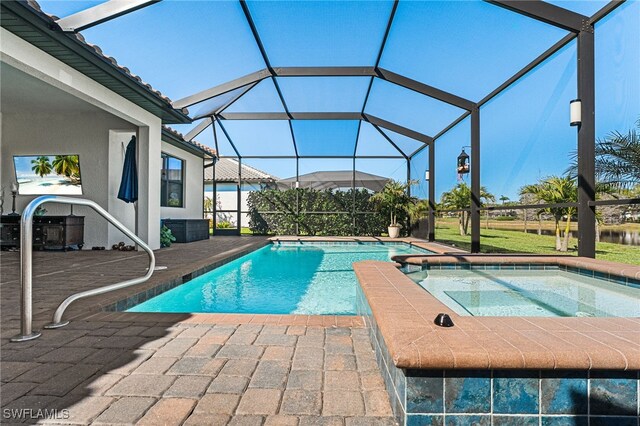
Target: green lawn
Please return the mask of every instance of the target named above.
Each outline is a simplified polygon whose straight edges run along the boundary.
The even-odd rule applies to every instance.
[[[523,253],[546,254],[563,254],[554,250],[555,244],[555,237],[535,234],[527,234],[521,231],[488,229],[482,228],[481,233],[481,252],[486,253]],[[596,255],[598,259],[613,261],[636,265],[640,265],[640,247],[609,243],[597,243],[597,251]],[[438,218],[436,226],[436,241],[452,245],[466,250],[470,250],[470,236],[461,236],[458,230],[457,219],[442,219]],[[575,248],[577,240],[571,238],[569,248]],[[566,254],[577,255],[577,250],[571,250]]]
[[[253,231],[250,228],[246,227],[242,227],[241,230],[241,235],[254,235]],[[209,230],[209,234],[212,235],[214,235],[213,229],[211,227]]]
[[[486,253],[521,253],[544,254],[562,254],[577,255],[576,247],[577,241],[574,237],[569,242],[570,252],[564,253],[555,251],[555,237],[551,236],[532,234],[528,234],[521,231],[509,230],[489,229],[481,228],[481,252]],[[612,261],[636,265],[640,265],[640,247],[609,243],[597,243],[597,259]],[[451,245],[466,250],[470,250],[470,236],[460,236],[458,230],[457,219],[451,218],[438,218],[436,225],[436,241]],[[249,228],[244,227],[240,229],[242,235],[254,235]],[[536,224],[530,224],[535,229]]]

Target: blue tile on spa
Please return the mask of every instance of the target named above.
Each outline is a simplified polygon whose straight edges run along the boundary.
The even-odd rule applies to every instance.
[[[406,426],[444,426],[444,417],[441,415],[406,415]]]
[[[587,400],[587,377],[586,372],[580,371],[553,371],[551,372],[543,372],[541,380],[541,412],[544,414],[587,414],[588,401]]]
[[[495,371],[493,382],[494,386],[493,401],[493,412],[503,414],[538,414],[538,400],[539,376],[538,372],[525,372]]]
[[[443,371],[437,372],[410,370],[406,374],[410,374],[406,379],[406,404],[408,413],[442,413],[444,404],[443,397]]]
[[[588,420],[587,416],[543,416],[541,420],[541,426],[588,426]]]
[[[591,373],[589,402],[590,402],[590,415],[613,415],[618,416],[637,415],[638,401],[638,382],[636,372],[601,372],[595,371]]]
[[[491,380],[489,372],[485,370],[480,371],[476,370],[447,370],[445,373],[445,413],[489,413],[491,409]]]
[[[445,421],[445,426],[491,426],[491,415],[447,415]]]
[[[539,426],[539,420],[538,416],[504,416],[494,415],[493,418],[493,426]]]
[[[593,426],[637,426],[638,422],[638,416],[627,416],[623,417],[611,416],[590,416],[590,425]]]

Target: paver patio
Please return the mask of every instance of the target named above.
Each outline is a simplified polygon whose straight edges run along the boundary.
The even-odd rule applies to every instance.
[[[3,423],[92,424],[224,424],[307,425],[318,424],[357,425],[394,424],[388,399],[367,331],[359,318],[287,316],[148,314],[99,311],[100,296],[80,303],[70,312],[76,317],[69,326],[58,330],[44,330],[41,338],[25,343],[9,343],[8,338],[18,333],[19,306],[18,253],[1,252],[2,272],[0,287],[2,294],[1,394]],[[138,274],[145,269],[144,253],[86,252],[36,253],[34,267],[34,294],[35,328],[40,330],[59,301],[72,292],[106,284]],[[169,267],[153,276],[156,284],[215,260],[264,243],[263,239],[219,237],[206,242],[175,246],[158,252],[158,264]],[[59,410],[43,412],[37,409]]]

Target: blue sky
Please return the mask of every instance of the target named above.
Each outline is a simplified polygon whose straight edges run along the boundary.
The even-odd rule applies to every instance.
[[[564,31],[480,1],[404,1],[400,2],[380,65],[397,73],[477,101],[565,35]],[[266,67],[237,1],[187,1],[167,0],[82,32],[86,39],[174,100]],[[516,200],[519,187],[548,175],[564,173],[570,153],[576,148],[576,129],[568,125],[569,101],[576,97],[576,45],[572,43],[481,109],[482,183],[499,198],[502,194]],[[374,64],[392,5],[390,1],[317,2],[307,1],[248,1],[248,5],[273,66],[337,66]],[[614,130],[627,131],[640,116],[640,2],[633,0],[626,3],[596,26],[596,133],[599,138]],[[376,79],[365,112],[433,136],[461,113],[459,109]],[[291,111],[359,111],[368,86],[366,77],[334,78],[282,78],[278,79]],[[231,137],[244,155],[293,154],[287,122],[224,122]],[[351,154],[358,122],[297,122],[293,125],[301,154]],[[436,142],[437,194],[456,184],[455,160],[463,145],[469,145],[469,124],[467,119]],[[273,83],[266,79],[228,110],[239,112],[282,111]],[[358,160],[357,169],[402,180],[406,179],[406,165],[402,159]],[[370,125],[362,125],[357,153],[364,155],[397,155]],[[98,3],[82,1],[42,1],[42,9],[63,17]],[[296,173],[291,161],[245,160],[250,164],[284,178]],[[303,160],[300,173],[323,169],[351,168],[351,160]],[[590,16],[607,1],[551,1],[558,5]],[[424,173],[428,158],[425,152],[412,162],[412,177],[421,181],[415,189],[420,196],[427,194]],[[396,135],[388,134],[403,149],[410,151],[420,144]],[[212,131],[207,130],[197,140],[213,145]],[[191,106],[191,113],[204,112],[210,104]],[[221,138],[221,153],[232,154],[231,147]],[[191,126],[176,126],[185,133]]]

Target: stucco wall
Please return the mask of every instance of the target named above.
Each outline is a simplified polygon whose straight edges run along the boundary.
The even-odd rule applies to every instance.
[[[26,115],[5,113],[2,117],[2,146],[1,151],[2,173],[2,184],[6,187],[16,180],[13,162],[13,155],[36,155],[79,154],[83,191],[83,197],[95,201],[120,219],[126,216],[109,204],[109,198],[114,196],[109,187],[109,130],[114,128],[123,129],[129,128],[134,130],[133,126],[125,121],[106,113],[44,114],[34,114]],[[74,206],[74,215],[85,215],[85,247],[106,245],[109,225],[89,208]],[[69,214],[70,206],[46,204],[47,215]],[[36,196],[18,195],[16,201],[18,213]],[[5,212],[11,208],[10,192],[5,190]]]
[[[114,179],[119,178],[121,170],[114,174],[116,163],[109,165],[107,160],[115,148],[111,146],[109,130],[137,130],[138,142],[139,197],[137,212],[137,234],[153,248],[159,248],[160,210],[159,192],[161,160],[161,119],[152,114],[4,29],[0,27],[0,60],[9,65],[103,111],[90,114],[63,114],[54,109],[43,112],[39,118],[31,111],[23,117],[3,113],[2,144],[2,186],[6,185],[13,177],[12,152],[59,153],[66,149],[79,154],[83,177],[86,181],[85,196],[95,200],[116,215],[127,218],[132,207],[121,203],[108,203],[109,198],[114,194]],[[86,245],[105,245],[115,237],[109,235],[107,225],[93,222],[85,227]],[[68,212],[68,207],[61,211],[48,208],[49,212]],[[29,200],[22,197],[20,207]]]
[[[183,207],[161,207],[161,218],[187,218],[194,219],[203,217],[203,159],[178,148],[163,141],[161,147],[161,151],[185,161],[184,166],[184,188],[183,186],[184,200]]]
[[[118,193],[122,177],[122,173],[126,148],[128,144],[135,132],[124,130],[110,129],[109,134],[109,146],[108,201],[108,211],[118,220],[128,228],[136,232],[136,211],[133,203],[126,203],[116,197]],[[132,244],[132,242],[113,226],[109,226],[107,241],[108,248],[121,241],[127,244]]]

